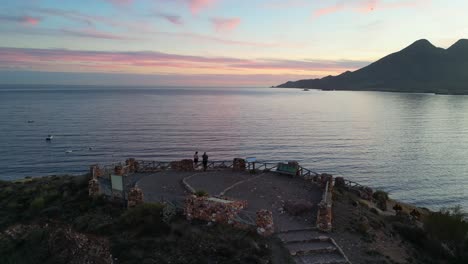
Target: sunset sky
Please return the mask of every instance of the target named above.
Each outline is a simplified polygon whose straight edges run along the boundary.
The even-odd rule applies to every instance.
[[[418,39],[427,38],[435,45],[446,48],[457,40],[468,37],[467,0],[209,0],[1,0],[0,17],[0,83],[39,83],[76,84],[210,86],[269,86],[296,79],[322,77],[360,68],[381,57],[401,49]]]

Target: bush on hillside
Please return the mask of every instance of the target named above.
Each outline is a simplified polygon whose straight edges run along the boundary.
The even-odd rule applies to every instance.
[[[198,197],[205,197],[209,196],[208,192],[207,192],[203,190],[199,190],[195,192],[195,195]]]
[[[378,190],[377,191],[373,193],[373,198],[376,202],[377,207],[382,210],[385,211],[387,210],[387,202],[389,198],[388,193],[384,191]]]
[[[157,203],[145,203],[139,205],[134,208],[129,209],[120,217],[119,222],[122,228],[126,229],[135,230],[140,234],[151,234],[155,235],[164,234],[168,232],[169,228],[167,224],[163,221],[163,211],[164,205]]]
[[[437,212],[431,214],[424,220],[424,228],[430,238],[440,241],[446,245],[453,253],[457,257],[463,256],[468,257],[467,249],[468,239],[468,222],[465,220],[466,214],[462,211],[460,205],[456,207],[447,209],[443,209]]]

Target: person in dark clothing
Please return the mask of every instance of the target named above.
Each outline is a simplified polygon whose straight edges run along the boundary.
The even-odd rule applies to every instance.
[[[204,171],[206,171],[208,163],[208,156],[205,151],[202,157],[203,161],[202,159],[203,167]]]
[[[193,157],[194,165],[195,169],[198,165],[198,159],[199,159],[198,155],[198,151],[196,152],[195,153]]]

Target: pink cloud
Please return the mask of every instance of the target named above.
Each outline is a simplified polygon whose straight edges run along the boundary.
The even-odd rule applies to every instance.
[[[105,1],[110,3],[114,5],[118,5],[122,6],[123,5],[127,5],[132,4],[134,0],[105,0]]]
[[[40,21],[40,19],[38,18],[26,16],[26,17],[23,18],[23,22],[24,24],[33,26],[37,25]]]
[[[192,13],[195,14],[199,13],[202,9],[205,9],[213,5],[218,0],[187,0],[189,5],[189,7]]]
[[[41,18],[40,17],[24,16],[14,16],[4,15],[0,15],[0,21],[16,23],[19,23],[28,26],[34,26],[38,24],[41,20]]]
[[[231,31],[238,27],[239,23],[240,25],[241,19],[239,18],[213,18],[211,21],[214,27],[216,32],[222,32]]]
[[[424,5],[430,2],[432,0],[403,0],[395,1],[390,3],[379,0],[348,0],[346,1],[342,0],[333,5],[324,7],[313,11],[312,17],[315,18],[347,10],[353,11],[354,12],[367,13],[379,10],[395,9],[400,8],[411,8]]]
[[[214,71],[222,69],[229,70],[234,73],[237,72],[249,72],[253,70],[260,70],[289,72],[293,70],[304,73],[308,71],[325,72],[334,72],[338,73],[347,70],[353,70],[367,65],[370,62],[360,61],[352,61],[340,60],[336,61],[316,60],[295,60],[261,59],[247,59],[223,57],[215,57],[193,56],[155,52],[121,52],[87,51],[55,49],[0,48],[0,65],[8,65],[20,68],[28,67],[32,67],[37,70],[53,70],[74,69],[79,68],[83,70],[93,71],[99,69],[105,72],[106,69],[113,70],[119,70],[124,72],[130,68],[148,71],[160,68],[171,68],[179,70],[182,72],[192,69],[210,69]]]
[[[344,9],[345,9],[345,4],[341,3],[338,4],[318,9],[313,12],[313,17],[316,18],[326,15],[330,14],[335,13]]]

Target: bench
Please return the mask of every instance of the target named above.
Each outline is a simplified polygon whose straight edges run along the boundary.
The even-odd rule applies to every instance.
[[[276,171],[277,173],[291,175],[291,176],[295,176],[297,175],[299,171],[299,167],[297,164],[283,163],[278,163]]]

